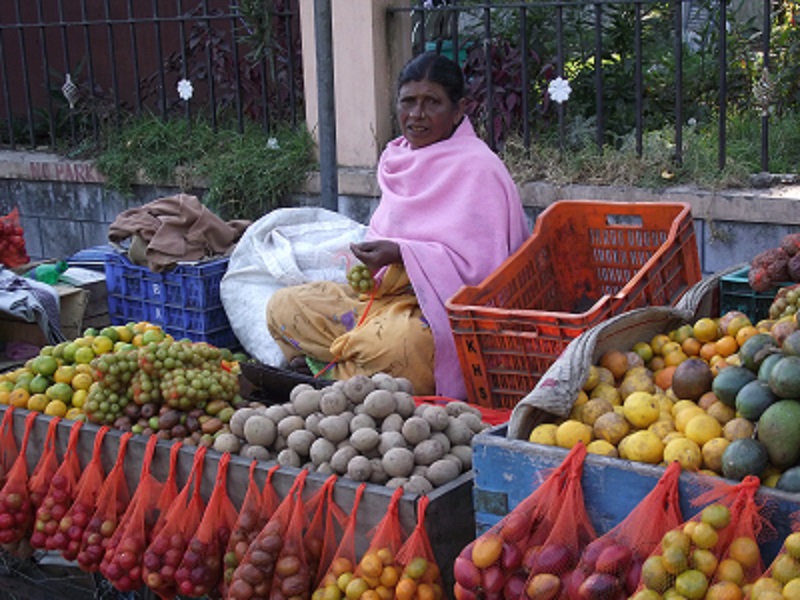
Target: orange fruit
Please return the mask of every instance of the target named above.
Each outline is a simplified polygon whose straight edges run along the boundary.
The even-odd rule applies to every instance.
[[[735,337],[739,331],[747,327],[753,327],[753,325],[749,318],[745,315],[737,315],[728,321],[727,326],[723,332],[723,334]]]
[[[708,589],[705,596],[706,600],[742,600],[744,596],[741,588],[732,582],[725,581],[721,581],[711,585]]]
[[[720,335],[718,323],[713,319],[705,317],[698,320],[694,325],[694,336],[702,343],[710,342],[716,340]]]
[[[747,339],[758,333],[758,331],[755,326],[751,325],[746,325],[737,331],[734,337],[739,347],[741,347]]]
[[[647,364],[648,368],[653,372],[657,371],[664,368],[666,366],[663,357],[656,354]]]
[[[702,344],[694,337],[690,337],[685,339],[681,345],[682,349],[687,356],[699,356],[700,351]]]
[[[689,324],[685,324],[670,332],[669,336],[670,339],[680,344],[686,339],[694,336],[693,326]]]
[[[359,567],[361,574],[367,577],[380,577],[383,568],[383,564],[380,558],[374,553],[366,553],[359,563]]]
[[[665,334],[657,334],[650,340],[650,345],[653,351],[657,355],[663,355],[663,346],[671,341],[669,337]]]
[[[666,366],[677,366],[689,358],[682,348],[679,348],[665,355],[664,360]]]
[[[13,390],[9,395],[9,405],[13,406],[17,408],[26,408],[30,395],[29,391],[23,387],[18,387]]]
[[[48,415],[53,416],[64,417],[68,410],[66,403],[60,400],[51,400],[45,408],[44,413]]]
[[[74,390],[88,390],[93,382],[93,378],[90,374],[86,373],[78,373],[71,379],[71,384]]]
[[[737,561],[746,569],[752,568],[759,564],[761,557],[760,550],[757,543],[753,538],[746,536],[739,536],[732,541],[728,549],[728,557]]]
[[[598,362],[599,366],[607,368],[614,376],[617,380],[622,378],[629,367],[628,357],[624,352],[617,350],[609,350],[603,354]]]
[[[676,364],[672,366],[666,366],[662,369],[659,370],[654,373],[654,383],[663,390],[666,390],[670,388],[672,384],[672,378],[677,367]]]
[[[699,356],[708,362],[717,354],[716,345],[716,341],[704,342],[701,347],[699,352]]]
[[[70,384],[74,376],[77,371],[75,365],[66,365],[66,364],[58,367],[53,376],[54,382],[58,382]]]
[[[718,581],[730,581],[740,586],[744,580],[744,570],[739,562],[731,558],[725,558],[719,562],[715,576]]]
[[[399,581],[395,589],[395,596],[396,600],[414,600],[417,589],[417,584],[412,578],[406,578]]]
[[[39,412],[43,412],[50,401],[45,394],[41,393],[37,393],[30,396],[27,403],[27,409],[33,411]]]
[[[676,578],[674,587],[679,594],[689,600],[700,600],[704,597],[707,590],[709,582],[707,577],[700,571],[696,569],[689,569],[678,574]]]
[[[725,335],[716,341],[716,346],[717,354],[723,357],[727,357],[732,355],[737,352],[739,347],[734,337],[730,335]]]

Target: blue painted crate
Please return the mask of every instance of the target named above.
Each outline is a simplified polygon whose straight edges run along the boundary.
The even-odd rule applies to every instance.
[[[533,492],[544,481],[551,470],[559,466],[568,453],[566,449],[506,438],[507,424],[484,430],[472,440],[474,481],[473,496],[476,524],[476,536],[486,532]],[[653,488],[665,471],[663,467],[592,454],[588,454],[585,460],[582,478],[583,491],[587,512],[598,534],[604,534],[624,519]],[[800,509],[800,494],[791,494],[762,486],[757,496],[758,502],[767,501],[773,511],[769,521],[775,528],[773,539],[764,542],[761,547],[764,558],[770,561],[778,551],[783,540],[791,531],[791,514]],[[718,479],[707,475],[685,472],[680,477],[680,494],[681,510],[685,519],[689,519],[703,507],[692,506],[691,501]]]

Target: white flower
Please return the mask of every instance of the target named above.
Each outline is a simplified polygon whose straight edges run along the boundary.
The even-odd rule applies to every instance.
[[[568,100],[572,90],[568,81],[558,76],[549,83],[548,90],[549,95],[552,100],[560,104]]]
[[[177,90],[179,95],[182,100],[187,101],[191,99],[193,95],[193,87],[191,81],[185,79],[181,79],[177,85]]]
[[[267,148],[272,150],[276,150],[280,148],[277,138],[273,137],[270,137],[267,141]]]

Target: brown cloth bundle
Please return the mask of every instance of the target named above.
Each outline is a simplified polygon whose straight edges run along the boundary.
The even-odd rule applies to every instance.
[[[156,273],[173,268],[180,261],[196,261],[207,257],[227,255],[252,221],[246,220],[233,220],[226,222],[209,210],[194,195],[178,194],[174,196],[157,199],[140,207],[129,209],[120,213],[109,227],[108,238],[112,243],[118,243],[128,238],[139,239],[146,245],[143,257],[130,256],[131,260],[139,264],[145,264]]]

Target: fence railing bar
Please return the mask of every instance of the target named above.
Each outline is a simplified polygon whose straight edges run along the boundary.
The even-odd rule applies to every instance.
[[[675,116],[675,164],[679,167],[683,165],[683,76],[683,4],[682,0],[674,0],[675,20],[675,30],[674,34],[675,44],[674,48],[676,65],[675,72],[675,104],[674,108]]]
[[[182,24],[178,27],[181,57],[181,78],[188,81],[190,78],[187,65],[186,48],[186,39],[184,27]],[[192,123],[191,101],[183,101],[184,115],[188,130],[191,131]],[[183,15],[183,9],[182,0],[177,0],[177,11],[179,15]],[[163,71],[163,64],[159,66]]]
[[[244,113],[242,96],[241,92],[242,86],[241,68],[238,68],[239,62],[239,45],[236,40],[234,28],[232,26],[231,31],[232,40],[231,43],[234,63],[237,67],[234,72],[235,82],[236,80],[235,100],[237,119],[237,129],[240,133],[244,133]]]
[[[156,43],[156,54],[159,66],[158,70],[159,84],[159,104],[161,117],[165,122],[167,119],[166,90],[165,75],[163,65],[164,65],[163,44],[161,34],[161,21],[158,17],[158,0],[153,0],[152,7],[155,18],[154,24]]]
[[[596,114],[597,119],[595,130],[595,144],[602,154],[604,143],[604,89],[602,27],[603,9],[602,4],[595,3],[594,8],[595,59],[594,71],[595,81],[595,92]]]
[[[134,97],[136,113],[141,115],[142,109],[141,92],[139,84],[140,80],[139,59],[135,20],[133,22],[133,0],[128,0],[128,13],[130,22],[128,25],[131,43],[131,58],[133,62],[133,68],[134,80],[136,87]]]
[[[23,65],[22,66],[23,87],[26,99],[28,125],[30,133],[30,140],[31,146],[35,146],[35,137],[32,98],[28,73],[28,54],[24,35],[24,31],[20,30],[18,33],[18,38]],[[16,0],[15,4],[16,8],[17,20],[21,20],[21,11],[20,0]]]
[[[87,74],[87,78],[89,85],[90,93],[94,94],[95,85],[96,81],[94,71],[94,65],[89,25],[83,25],[84,41],[84,45],[86,54]],[[96,140],[98,137],[98,120],[96,111],[91,111],[91,117],[93,134]],[[86,0],[81,0],[81,14],[84,21],[86,21],[87,9]]]
[[[770,42],[771,20],[771,4],[770,0],[764,0],[763,5],[764,18],[762,32],[763,69],[765,74],[770,74]],[[767,108],[761,118],[761,170],[768,173],[769,167],[769,120],[770,116]]]
[[[557,62],[556,69],[556,75],[563,78],[564,74],[564,50],[563,27],[563,3],[556,3],[556,29],[557,45],[556,58]],[[565,107],[563,102],[558,102],[557,106],[559,141],[559,151],[562,158],[566,147],[566,130]]]
[[[718,167],[720,170],[724,169],[726,162],[726,147],[727,109],[727,0],[719,0],[719,21],[718,25],[719,45],[719,114],[718,157]]]
[[[521,30],[522,64],[523,68],[521,81],[522,85],[522,107],[523,115],[528,115],[530,110],[529,106],[530,104],[528,91],[530,87],[529,66],[529,44],[527,28],[528,28],[528,16],[526,8],[520,8],[520,15]],[[527,155],[529,156],[531,144],[530,119],[524,117],[523,122],[523,146]]]
[[[283,18],[286,40],[287,38],[287,66],[289,73],[294,73],[294,42],[292,30],[292,22],[291,18]],[[293,78],[288,78],[290,106],[291,108],[290,115],[292,128],[296,128],[298,124],[296,86]],[[268,107],[265,102],[264,108],[264,112],[268,113]],[[263,98],[268,97],[264,94]]]
[[[42,62],[43,77],[45,85],[46,97],[46,103],[48,119],[48,127],[50,139],[50,145],[55,147],[56,141],[56,129],[53,99],[51,92],[49,56],[46,38],[46,30],[42,27],[39,31],[39,39]],[[37,0],[36,5],[37,15],[40,21],[42,17],[42,0]]]
[[[71,74],[72,65],[69,48],[69,43],[67,31],[67,24],[64,19],[64,13],[63,0],[58,0],[58,5],[59,29],[64,60],[65,77]],[[77,141],[77,126],[74,112],[70,106],[69,115],[70,133],[73,144]]]
[[[208,0],[203,0],[203,15],[204,19],[202,23],[205,28],[205,32],[208,37],[206,48],[206,58],[207,80],[209,99],[211,125],[214,132],[218,131],[218,118],[216,96],[216,88],[213,76],[213,62],[212,49],[210,37],[212,29],[209,11]]]
[[[6,107],[7,107],[6,124],[11,149],[16,149],[16,138],[13,125],[13,117],[11,107],[11,98],[9,86],[8,70],[6,62],[5,42],[3,32],[0,32],[0,79],[3,83],[3,94]]]
[[[106,27],[107,35],[107,41],[109,53],[109,61],[112,66],[111,71],[111,83],[115,106],[120,106],[120,100],[119,83],[117,73],[117,65],[113,26],[110,22]],[[110,0],[105,0],[105,14],[108,19],[110,16]],[[112,115],[115,125],[119,126],[119,116],[118,111],[113,111]]]
[[[491,25],[491,9],[487,7],[484,11],[483,23],[484,37],[483,44],[484,50],[486,81],[486,99],[487,121],[487,133],[491,148],[496,151],[497,147],[495,139],[494,116],[494,100],[493,65],[493,55]]]
[[[643,137],[644,133],[643,114],[643,98],[644,94],[643,83],[643,61],[642,38],[642,7],[640,2],[634,3],[634,77],[635,99],[635,139],[636,153],[637,157],[641,158],[643,154]]]

